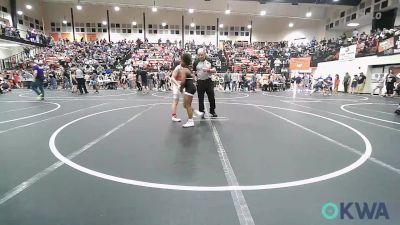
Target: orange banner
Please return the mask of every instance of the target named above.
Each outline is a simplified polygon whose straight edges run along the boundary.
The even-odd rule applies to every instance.
[[[299,70],[303,71],[310,70],[311,59],[310,57],[306,57],[304,58],[291,58],[290,61],[290,70]]]
[[[62,33],[61,34],[61,38],[63,39],[67,39],[71,41],[73,40],[72,35],[70,32],[64,32]]]
[[[56,43],[59,39],[59,34],[57,33],[53,33],[49,34],[53,37],[54,41],[56,41]]]

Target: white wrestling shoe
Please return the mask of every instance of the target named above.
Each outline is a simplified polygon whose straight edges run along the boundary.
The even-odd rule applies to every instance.
[[[194,112],[197,116],[202,117],[204,116],[204,113],[199,111],[200,110],[194,110]]]
[[[190,119],[181,127],[185,128],[194,127],[194,123],[193,119]]]
[[[176,117],[172,117],[172,121],[175,122],[181,122],[181,119]]]

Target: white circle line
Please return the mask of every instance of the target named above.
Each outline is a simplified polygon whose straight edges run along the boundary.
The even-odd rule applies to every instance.
[[[241,94],[244,96],[240,96],[228,98],[215,98],[215,100],[231,100],[238,99],[247,98],[251,95],[243,93],[239,93],[237,94]],[[174,97],[170,96],[160,96],[156,94],[159,92],[154,92],[156,93],[152,93],[152,96],[160,98],[168,99],[172,99]],[[193,99],[197,99],[199,98],[195,98]]]
[[[345,109],[346,106],[361,105],[370,105],[374,104],[383,105],[396,105],[398,104],[394,104],[378,103],[356,103],[352,104],[346,104],[341,106],[341,108],[342,110],[351,114],[352,114],[366,118],[367,118],[380,121],[395,124],[399,124],[400,126],[400,123],[398,122],[387,120],[382,119],[374,117],[368,116],[366,115],[353,112],[347,109]]]
[[[40,103],[52,104],[58,106],[55,108],[45,112],[32,115],[18,118],[9,120],[1,121],[0,120],[0,124],[12,122],[17,121],[34,117],[42,115],[53,112],[54,111],[58,110],[61,106],[60,104],[52,102],[42,102]],[[5,101],[8,102],[39,102],[37,101]],[[3,100],[2,102],[4,102]]]
[[[370,99],[367,97],[363,97],[359,99],[339,99],[331,98],[333,99],[328,98],[324,99],[318,98],[309,98],[297,97],[281,96],[268,94],[263,92],[262,94],[265,96],[280,98],[296,99],[307,100],[324,101],[350,101],[354,102],[361,101],[366,101]]]
[[[365,144],[365,152],[357,161],[346,167],[328,174],[310,178],[288,182],[269,184],[261,185],[229,186],[190,186],[166,184],[147,182],[123,178],[99,172],[89,169],[71,161],[59,152],[55,144],[55,140],[58,134],[66,127],[76,122],[86,118],[108,112],[137,107],[143,107],[153,105],[170,104],[168,103],[159,103],[133,106],[118,108],[94,113],[74,120],[58,128],[51,136],[49,140],[49,147],[54,156],[64,163],[77,170],[103,179],[126,184],[147,187],[161,189],[188,191],[227,191],[240,190],[244,191],[251,190],[260,190],[284,188],[304,185],[319,182],[337,177],[345,174],[357,168],[369,159],[372,153],[372,147],[370,141],[358,130],[348,125],[336,120],[316,114],[303,111],[286,108],[252,104],[232,103],[220,103],[221,104],[232,104],[254,106],[271,108],[296,112],[305,114],[325,119],[343,126],[351,130],[361,137]]]

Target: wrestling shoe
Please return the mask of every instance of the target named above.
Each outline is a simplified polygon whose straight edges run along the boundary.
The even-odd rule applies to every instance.
[[[184,128],[194,127],[194,123],[193,119],[189,119],[184,125],[181,126]]]
[[[197,114],[195,115],[200,117],[203,118],[204,117],[204,113],[199,111],[200,110],[194,110],[194,113]]]
[[[174,116],[172,118],[173,123],[174,122],[181,122],[181,119]]]

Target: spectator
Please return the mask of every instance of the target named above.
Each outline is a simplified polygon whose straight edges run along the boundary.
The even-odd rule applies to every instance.
[[[358,90],[357,92],[360,94],[362,94],[363,91],[365,86],[366,81],[366,77],[363,72],[361,72],[359,78],[358,77],[358,82],[357,86]]]
[[[377,95],[381,96],[382,94],[382,90],[384,86],[384,80],[385,82],[384,75],[385,74],[380,74],[377,82],[378,83],[374,89],[372,90],[371,95],[371,96],[374,95],[376,90],[379,89],[379,94]]]
[[[396,81],[396,79],[395,75],[394,75],[392,70],[389,70],[389,74],[387,75],[385,80],[386,88],[386,92],[385,96],[390,96],[392,97],[394,93],[394,89],[395,87],[394,85]]]
[[[84,74],[81,68],[80,67],[82,66],[78,66],[75,71],[76,79],[77,81],[78,89],[81,95],[84,93],[86,94],[90,93],[87,90],[85,82]]]
[[[354,76],[351,82],[351,94],[355,94],[357,90],[358,79],[358,75],[354,75]]]
[[[231,82],[231,77],[230,70],[228,69],[225,74],[224,77],[224,90],[225,92],[227,87],[228,87],[230,92],[231,90],[230,84]]]
[[[344,77],[343,84],[344,88],[344,92],[347,93],[348,93],[348,88],[350,83],[351,77],[349,74],[350,73],[346,73]]]

